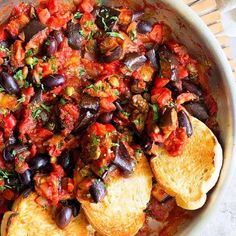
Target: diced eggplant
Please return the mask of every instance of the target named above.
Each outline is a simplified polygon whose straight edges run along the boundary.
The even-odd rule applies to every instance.
[[[108,124],[112,121],[113,117],[113,112],[107,112],[109,113],[104,113],[100,114],[98,118],[98,122],[99,122],[103,124]]]
[[[182,110],[178,112],[178,119],[179,127],[185,127],[186,129],[186,133],[189,138],[193,133],[192,126],[189,118],[186,113]]]
[[[124,111],[123,110],[123,109],[120,103],[120,100],[116,100],[114,103],[114,105],[115,105],[117,110],[120,112]]]
[[[136,164],[134,159],[131,158],[123,142],[119,141],[118,144],[115,149],[115,158],[113,162],[122,172],[125,176],[128,176],[132,174],[134,170]]]
[[[102,174],[101,178],[104,180],[108,177],[109,177],[110,174],[114,172],[117,168],[117,166],[113,164],[111,164],[106,171]]]
[[[28,42],[36,35],[40,32],[46,29],[46,26],[42,24],[42,23],[37,20],[31,20],[30,23],[29,23],[25,26],[23,30],[25,36],[25,40],[26,44]]]
[[[171,81],[165,86],[168,88],[173,92],[177,93],[178,94],[182,92],[183,90],[182,84],[182,80],[178,80],[176,81]]]
[[[142,85],[142,83],[147,84],[141,80],[133,79],[130,87],[132,93],[139,94],[143,93],[146,87],[144,86],[139,86]]]
[[[100,59],[99,57],[100,62],[106,63],[110,63],[112,62],[120,59],[122,55],[123,51],[122,47],[120,45],[118,46],[113,50],[108,53],[100,55]]]
[[[182,82],[184,91],[186,91],[196,94],[198,96],[202,96],[203,94],[203,92],[201,88],[197,85],[188,80],[183,80]]]
[[[139,53],[134,52],[136,53],[131,53],[127,54],[124,60],[124,63],[128,68],[129,69],[133,71],[137,70],[139,68],[143,65],[144,65],[147,60],[146,56],[143,55]]]
[[[94,112],[98,111],[100,104],[100,99],[97,97],[93,97],[87,94],[84,94],[81,99],[80,105],[81,109],[88,110],[90,110]]]
[[[161,59],[165,60],[169,62],[174,66],[177,68],[179,64],[179,63],[176,56],[168,49],[166,45],[161,45],[158,49],[157,51],[160,59]]]
[[[104,182],[99,179],[98,179],[94,181],[92,185],[91,185],[89,189],[89,194],[90,192],[91,196],[95,203],[97,203],[103,200],[107,193],[106,188]]]
[[[146,52],[146,55],[149,60],[150,60],[151,64],[154,68],[159,69],[159,63],[157,59],[157,55],[155,49],[150,49],[150,50]]]
[[[83,112],[80,116],[77,124],[74,130],[75,133],[79,132],[83,130],[96,121],[97,117],[97,114],[92,113],[92,112],[88,110],[84,112]]]
[[[191,103],[184,104],[184,106],[190,114],[202,121],[206,121],[209,117],[206,106],[203,103],[199,102],[189,102]]]
[[[142,11],[137,11],[135,12],[134,12],[132,17],[132,21],[136,21],[140,19],[144,14],[144,12]]]
[[[177,113],[175,109],[176,108],[167,108],[162,115],[160,121],[160,125],[159,123],[160,128],[164,129],[168,129],[169,131],[174,130],[176,129],[178,120]]]
[[[152,27],[151,23],[150,23],[146,21],[139,21],[137,25],[137,30],[139,33],[144,34],[148,33],[152,31]]]
[[[69,21],[67,29],[68,28],[67,34],[68,38],[68,43],[71,48],[75,50],[79,50],[81,47],[84,40],[84,38],[81,33],[81,27],[79,23],[75,24],[74,25],[71,21],[70,23]]]
[[[43,92],[43,91],[41,88],[39,89],[34,93],[36,94],[32,97],[31,102],[33,104],[39,104],[43,102],[43,96],[42,98]]]
[[[108,7],[104,6],[102,6],[97,13],[96,19],[95,22],[97,26],[101,29],[105,31],[112,31],[113,27],[117,21],[120,13],[119,11],[113,8]]]

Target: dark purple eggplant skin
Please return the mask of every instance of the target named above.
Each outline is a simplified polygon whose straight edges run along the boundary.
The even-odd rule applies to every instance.
[[[185,126],[186,130],[186,133],[188,137],[191,137],[193,133],[192,125],[190,120],[187,114],[182,110],[178,112],[178,121],[179,127],[183,127],[184,128]]]
[[[191,103],[184,104],[184,106],[191,115],[202,121],[206,121],[209,117],[207,109],[205,105],[206,104],[204,104],[200,102],[189,102]]]
[[[25,36],[25,40],[26,44],[28,42],[36,35],[40,32],[46,29],[47,27],[37,20],[32,20],[24,27],[23,31]]]
[[[137,25],[137,32],[143,34],[144,34],[148,33],[152,31],[152,27],[151,23],[141,20],[143,21],[139,21]]]
[[[150,60],[151,64],[154,68],[159,69],[159,63],[157,59],[157,55],[155,49],[150,49],[150,50],[146,52],[146,57]]]
[[[4,88],[7,93],[12,94],[16,94],[16,95],[20,93],[20,89],[16,81],[11,75],[6,72],[2,71],[4,72],[1,72],[0,77],[0,85]]]
[[[182,80],[179,80],[175,81],[171,81],[165,86],[168,88],[173,92],[177,93],[178,94],[179,94],[183,91]]]
[[[123,142],[119,141],[118,144],[115,149],[115,158],[113,162],[113,164],[114,164],[120,169],[124,176],[129,176],[134,172],[135,166],[136,165],[135,160],[131,158]]]
[[[107,124],[111,123],[111,122],[113,118],[113,112],[107,112],[109,113],[104,113],[100,114],[98,118],[98,122],[103,124]]]
[[[95,112],[99,110],[100,104],[100,99],[97,97],[93,97],[87,94],[83,94],[81,98],[80,107],[81,109],[94,111]]]
[[[132,16],[132,21],[136,21],[140,19],[144,14],[144,11],[135,11]]]
[[[41,82],[46,88],[51,89],[55,88],[56,87],[64,84],[65,82],[65,77],[63,75],[59,74],[54,74],[43,78],[42,80],[41,78]]]
[[[113,27],[117,21],[120,13],[119,11],[113,8],[112,8],[105,6],[101,6],[101,7],[97,12],[97,14],[95,22],[97,26],[101,29],[105,31],[112,31]]]
[[[122,112],[123,110],[123,109],[120,103],[120,100],[116,100],[114,103],[114,104],[116,107],[117,111]]]
[[[56,214],[55,219],[55,221],[57,225],[60,229],[64,229],[70,222],[72,218],[73,213],[71,207],[67,206],[63,206]]]
[[[116,165],[112,164],[111,164],[106,171],[102,174],[101,178],[104,180],[108,177],[109,177],[109,175],[115,171],[118,167]]]
[[[90,125],[95,122],[97,118],[97,114],[92,113],[92,112],[88,110],[84,112],[80,115],[80,116],[78,120],[77,124],[74,130],[72,131],[75,133],[81,132],[82,131],[88,127]]]
[[[95,203],[101,202],[103,200],[107,193],[105,185],[103,181],[99,179],[95,180],[91,186],[90,185],[89,192],[92,198]]]
[[[134,52],[136,53],[130,53],[125,56],[124,63],[128,68],[129,69],[133,71],[137,70],[139,68],[143,65],[144,65],[147,60],[146,56],[143,55],[139,53]]]
[[[110,63],[112,62],[120,59],[122,55],[123,51],[122,47],[121,46],[117,46],[113,51],[109,52],[109,55],[101,54],[99,58],[98,58],[101,63]]]
[[[40,88],[41,89],[36,90],[35,94],[32,98],[30,102],[30,103],[35,104],[41,104],[43,101],[43,96],[42,98],[43,92],[44,91]]]
[[[188,92],[193,93],[198,96],[202,96],[203,94],[203,92],[201,88],[199,88],[201,87],[197,85],[188,80],[183,80],[182,82],[183,86],[183,90]]]
[[[81,27],[79,23],[75,24],[74,24],[71,22],[69,22],[68,25],[67,35],[68,39],[68,43],[71,48],[75,50],[79,50],[81,47],[84,40],[84,37],[81,35],[80,30],[81,32]]]

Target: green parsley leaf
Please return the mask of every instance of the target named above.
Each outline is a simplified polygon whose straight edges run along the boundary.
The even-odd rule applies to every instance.
[[[92,146],[98,146],[100,143],[100,139],[94,134],[92,134],[91,137],[91,142]]]
[[[48,112],[50,112],[52,108],[52,106],[48,106],[42,103],[41,106],[42,108]]]
[[[0,86],[0,92],[2,92],[6,90],[4,88]]]
[[[36,107],[38,108],[33,109],[31,113],[33,119],[37,119],[41,112],[42,112],[42,108],[40,107]]]
[[[86,21],[85,24],[85,26],[89,27],[93,26],[94,22],[92,21]]]
[[[11,153],[13,156],[16,156],[16,150],[12,150]]]
[[[108,166],[104,166],[100,168],[99,171],[99,175],[101,175],[110,168]]]
[[[85,69],[83,68],[85,67],[81,67],[80,66],[79,71],[80,76],[84,76],[86,73]]]
[[[50,39],[48,39],[45,41],[45,45],[50,46],[51,42]]]
[[[22,81],[24,80],[24,78],[22,70],[18,70],[13,77],[17,80]]]
[[[87,36],[86,34],[83,30],[79,30],[79,32],[85,39]]]
[[[30,49],[25,53],[25,57],[29,57],[33,55],[34,55],[35,52],[34,49]]]
[[[21,98],[17,100],[18,104],[25,102],[26,98],[25,94],[24,96],[23,94]]]
[[[61,98],[59,102],[61,103],[59,104],[65,105],[67,103],[65,99],[63,98]]]
[[[158,121],[159,117],[158,112],[158,105],[156,104],[149,104],[149,105],[153,112],[153,117],[154,121]]]
[[[132,30],[131,33],[131,37],[130,37],[132,42],[136,42],[137,38],[137,30]]]
[[[124,40],[124,38],[120,33],[116,32],[108,32],[105,34],[109,37],[113,37],[120,38],[120,39]]]
[[[77,13],[74,13],[74,18],[76,19],[80,19],[82,17],[83,13],[79,12],[75,12]]]

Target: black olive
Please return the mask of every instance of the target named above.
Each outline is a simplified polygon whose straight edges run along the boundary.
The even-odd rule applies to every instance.
[[[67,203],[70,208],[71,206],[73,216],[75,217],[78,216],[78,215],[80,211],[80,206],[81,206],[80,202],[79,202],[76,200],[68,200]]]
[[[0,77],[0,84],[6,91],[7,92],[10,94],[18,94],[20,91],[20,89],[17,83],[13,77],[9,74],[6,72],[1,72]]]
[[[50,75],[46,77],[44,77],[41,81],[41,82],[46,88],[53,89],[53,88],[64,84],[65,82],[65,77],[63,75],[59,74],[52,74],[54,75]]]
[[[157,55],[155,49],[150,49],[150,50],[146,52],[146,55],[149,60],[150,60],[151,64],[154,68],[159,69],[159,63],[157,59]]]
[[[14,161],[15,159],[15,155],[19,154],[27,150],[28,148],[28,146],[19,144],[18,145],[16,144],[12,144],[7,146],[3,149],[3,158],[6,163],[10,163]]]
[[[64,37],[64,35],[62,31],[58,30],[53,30],[51,33],[51,34],[56,40],[58,44],[58,45],[63,41]]]
[[[144,12],[142,11],[137,11],[135,12],[134,12],[132,17],[132,21],[135,21],[140,20],[138,19],[144,15]]]
[[[117,46],[114,50],[109,52],[109,55],[105,54],[107,55],[104,54],[100,55],[99,59],[101,63],[110,63],[112,62],[120,59],[122,55],[123,51],[122,47],[121,46]]]
[[[171,81],[165,86],[168,88],[173,92],[177,94],[178,95],[183,91],[182,84],[182,80],[179,80],[175,81]]]
[[[50,157],[47,155],[39,154],[37,155],[30,160],[29,165],[30,169],[34,171],[38,170],[43,169],[50,163]]]
[[[72,217],[72,211],[71,207],[67,206],[63,206],[57,213],[55,217],[55,221],[57,225],[60,229],[64,229],[70,222]]]
[[[50,57],[54,55],[57,51],[58,47],[57,39],[56,41],[55,37],[51,36],[49,36],[45,41],[43,46],[45,54],[46,54],[46,56]]]
[[[90,110],[95,112],[98,111],[100,104],[100,99],[97,97],[93,97],[87,94],[84,94],[81,98],[80,107],[85,110]]]
[[[114,102],[114,106],[115,105],[117,110],[120,112],[124,111],[123,110],[122,106],[121,105],[119,100],[117,100]]]
[[[42,98],[43,92],[44,91],[40,88],[41,89],[36,90],[35,94],[32,98],[30,102],[33,104],[39,104],[43,102],[43,96]]]
[[[30,185],[32,180],[32,174],[30,170],[29,169],[27,170],[22,174],[19,175],[20,180],[23,186],[24,185]]]
[[[72,157],[69,151],[67,150],[65,150],[65,152],[64,150],[58,158],[58,164],[60,164],[63,168],[65,170],[69,170],[73,168],[73,162]]]
[[[9,148],[10,146],[10,145],[6,147],[3,149],[3,158],[6,163],[12,163],[13,162],[15,158],[13,154],[10,152],[13,151]]]
[[[100,6],[102,7],[97,12],[97,14],[95,22],[97,26],[101,29],[105,31],[112,31],[113,27],[117,21],[119,16],[120,12],[115,9],[108,7],[104,6]]]
[[[135,160],[131,158],[124,144],[120,141],[116,147],[115,150],[115,158],[113,162],[117,167],[119,167],[122,172],[125,176],[128,176],[132,174],[134,170],[135,166]]]
[[[104,113],[100,114],[98,118],[98,122],[99,122],[103,124],[108,124],[112,121],[113,117],[113,112],[107,112],[109,113]]]
[[[193,133],[192,126],[189,118],[186,113],[182,110],[178,112],[178,119],[179,127],[185,127],[186,129],[186,133],[189,138]]]
[[[146,21],[139,21],[137,25],[137,30],[139,33],[144,34],[148,33],[152,31],[152,27],[151,23],[150,23]]]
[[[16,137],[15,137],[12,133],[8,139],[5,144],[6,146],[11,145],[16,143],[17,141]]]
[[[95,203],[97,203],[103,200],[106,195],[107,191],[106,190],[105,184],[99,179],[98,179],[94,181],[92,185],[91,185],[89,189],[89,194],[90,192],[91,196]]]
[[[206,106],[203,103],[199,102],[189,102],[191,103],[184,104],[184,106],[190,114],[202,121],[206,121],[209,117]]]
[[[22,197],[25,198],[27,198],[32,191],[32,188],[30,187],[26,189],[22,192]]]
[[[79,23],[78,24],[74,24],[71,22],[69,22],[68,25],[68,32],[67,30],[68,38],[68,43],[71,48],[75,50],[79,50],[81,48],[84,38],[81,34],[81,27]]]
[[[45,29],[46,29],[46,26],[44,25],[40,22],[36,20],[31,20],[26,26],[26,28],[25,26],[23,30],[25,37],[25,41],[26,43],[31,40],[34,36]]]
[[[131,70],[134,71],[141,67],[143,65],[144,65],[147,60],[147,58],[143,55],[139,53],[130,53],[128,54],[127,54],[124,60],[124,64]]]
[[[198,96],[202,96],[203,94],[203,92],[201,88],[197,85],[188,80],[183,80],[182,82],[184,91],[186,91],[196,94]]]
[[[95,122],[97,118],[97,114],[92,113],[92,112],[88,110],[84,112],[80,115],[80,116],[77,124],[74,130],[75,133],[79,132],[85,129],[90,125]]]

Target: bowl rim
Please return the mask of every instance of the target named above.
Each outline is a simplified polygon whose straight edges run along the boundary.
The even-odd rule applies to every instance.
[[[204,22],[194,10],[193,10],[182,0],[175,1],[171,0],[161,0],[164,4],[175,10],[186,22],[190,23],[192,27],[196,30],[198,34],[201,39],[208,43],[207,47],[211,52],[217,60],[219,62],[217,66],[221,72],[221,75],[224,77],[225,83],[229,92],[228,96],[229,100],[229,104],[232,110],[232,136],[231,158],[226,161],[230,163],[228,166],[228,170],[224,177],[222,186],[218,190],[218,194],[215,199],[214,207],[209,209],[205,212],[204,218],[208,216],[208,220],[212,216],[214,211],[219,208],[219,205],[222,201],[225,192],[229,183],[233,176],[234,170],[236,167],[236,161],[233,157],[236,152],[236,92],[236,82],[233,74],[232,69],[227,58],[214,34],[210,30]],[[191,228],[191,232],[188,232],[188,235],[199,235],[199,230],[204,228],[205,220],[198,220]]]

